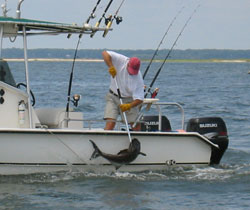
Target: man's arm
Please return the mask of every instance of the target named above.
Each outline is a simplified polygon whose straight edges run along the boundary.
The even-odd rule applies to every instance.
[[[109,72],[110,74],[113,78],[115,77],[117,72],[114,66],[113,67],[112,58],[107,51],[103,51],[102,54],[104,60],[106,64],[109,68]]]
[[[137,106],[143,102],[142,100],[137,99],[131,102],[131,107],[136,107]]]
[[[102,54],[104,60],[106,64],[109,68],[113,66],[112,59],[108,52],[107,51],[103,51]]]
[[[137,99],[133,101],[130,103],[126,104],[122,104],[121,103],[120,108],[122,112],[129,110],[134,107],[137,106],[143,102],[142,100]]]

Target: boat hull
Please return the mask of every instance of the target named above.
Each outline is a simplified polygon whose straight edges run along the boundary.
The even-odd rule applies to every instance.
[[[89,140],[94,141],[102,152],[112,154],[116,154],[121,150],[128,148],[129,144],[129,140],[126,131],[82,130],[70,130],[66,129],[62,130],[54,129],[0,129],[0,174],[24,174],[74,170],[84,172],[99,171],[103,172],[116,171],[115,167],[107,160],[101,157],[91,160],[90,159],[94,149]],[[212,151],[216,146],[198,133],[158,132],[131,132],[132,138],[137,138],[141,144],[141,150],[146,156],[139,155],[134,161],[127,165],[120,166],[119,171],[126,171],[130,172],[152,170],[164,170],[172,165],[209,165]]]

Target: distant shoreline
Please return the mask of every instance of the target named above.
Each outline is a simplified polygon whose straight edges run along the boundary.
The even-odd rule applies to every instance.
[[[43,62],[71,62],[74,60],[72,59],[56,58],[29,58],[28,61],[31,62],[36,62],[34,61]],[[101,59],[77,59],[74,61],[79,62],[103,62],[103,60]],[[25,60],[22,58],[7,58],[3,59],[9,62],[22,62]]]
[[[225,63],[241,63],[250,62],[250,59],[169,59],[165,62],[183,62],[183,63],[187,62],[200,63],[205,62],[210,63],[208,62]],[[31,58],[27,60],[30,62],[37,62],[35,61],[42,62],[72,62],[73,60],[74,59],[55,58]],[[79,58],[74,61],[79,62],[103,62],[103,60],[101,59],[79,59]],[[25,60],[22,58],[7,58],[3,60],[5,60],[9,62],[22,62]],[[152,62],[163,62],[163,59],[157,59],[159,60],[155,60]],[[148,62],[151,60],[147,59],[142,59],[143,62]]]

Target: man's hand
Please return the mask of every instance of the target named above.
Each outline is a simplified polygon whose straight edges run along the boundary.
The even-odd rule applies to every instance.
[[[121,111],[124,112],[131,109],[131,107],[132,107],[130,103],[128,104],[121,104],[120,107]]]
[[[117,72],[114,66],[111,66],[109,69],[109,71],[110,75],[114,78],[115,77]]]

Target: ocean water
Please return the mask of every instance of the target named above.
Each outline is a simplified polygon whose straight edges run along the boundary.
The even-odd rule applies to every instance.
[[[222,117],[226,123],[230,141],[229,146],[219,166],[196,167],[192,166],[186,167],[169,168],[164,171],[155,172],[127,173],[82,173],[69,168],[68,172],[42,174],[7,176],[0,176],[0,209],[144,209],[250,209],[250,203],[250,73],[250,63],[167,63],[164,67],[154,86],[160,88],[159,97],[161,101],[176,102],[180,103],[185,109],[186,122],[193,117],[216,116]],[[36,99],[36,107],[50,106],[59,107],[66,107],[69,77],[72,63],[68,62],[29,62],[31,87]],[[72,92],[80,94],[82,98],[77,109],[84,112],[84,117],[89,119],[94,118],[102,118],[105,104],[104,98],[109,86],[109,77],[105,63],[80,62],[75,64]],[[25,64],[11,61],[10,65],[17,83],[24,82],[25,75],[22,69]],[[180,128],[180,120],[178,110],[171,108],[165,110],[174,128]],[[149,85],[159,67],[160,63],[153,63],[149,73],[144,84]],[[142,63],[142,73],[148,64]]]

